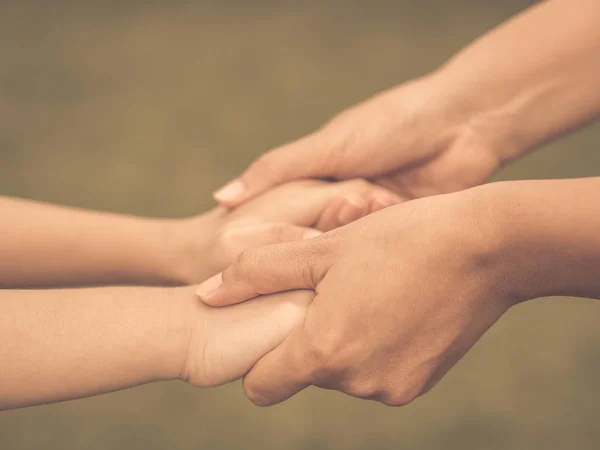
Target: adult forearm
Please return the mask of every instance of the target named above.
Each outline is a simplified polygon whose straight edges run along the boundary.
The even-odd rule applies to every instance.
[[[167,220],[158,220],[80,210],[18,199],[0,197],[0,287],[68,286],[98,284],[165,284],[182,282],[182,249],[174,240],[176,236],[171,231],[174,222]]]
[[[600,114],[600,84],[597,77],[600,72],[600,2],[593,0],[548,0],[535,6],[488,33],[450,60],[433,78],[448,100],[449,108],[448,113],[453,123],[477,135],[494,149],[501,162],[505,162],[543,143],[589,122]]]
[[[149,382],[177,378],[182,367],[184,358],[185,330],[188,325],[191,295],[171,295],[182,289],[152,288],[99,288],[93,289],[43,291],[0,291],[0,410],[53,402],[89,396],[126,388]]]
[[[509,291],[517,302],[543,296],[560,295],[600,298],[600,203],[600,178],[562,180],[505,182],[492,184],[473,189],[477,208],[486,211],[474,225],[486,228],[490,225],[493,232],[488,254],[493,256],[483,260],[492,268],[493,284]]]

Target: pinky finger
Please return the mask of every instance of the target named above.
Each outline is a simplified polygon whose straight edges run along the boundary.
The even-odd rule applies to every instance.
[[[403,202],[404,200],[398,196],[389,192],[380,192],[371,195],[368,200],[369,204],[369,214],[371,214],[386,208]]]
[[[321,215],[314,227],[318,230],[325,232],[329,231],[336,228],[340,226],[338,217],[345,203],[345,197],[338,197],[331,201],[324,211]]]

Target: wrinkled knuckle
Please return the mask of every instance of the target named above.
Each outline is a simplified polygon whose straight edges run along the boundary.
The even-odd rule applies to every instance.
[[[255,255],[254,257],[255,252],[254,249],[244,249],[238,256],[236,262],[237,265],[240,269],[250,264],[255,260]]]
[[[236,262],[231,268],[232,270],[230,274],[234,282],[243,277],[255,263],[257,259],[256,253],[256,249],[246,249],[241,251],[237,257]]]
[[[315,239],[311,240],[311,245],[306,247],[304,257],[306,263],[312,267],[315,272],[324,275],[323,273],[337,255],[338,257],[341,241],[337,238],[340,230],[333,230]]]
[[[301,283],[299,287],[310,288],[315,288],[317,283],[319,271],[320,263],[318,256],[309,248],[297,248],[291,253],[287,247],[271,246],[270,253],[274,260],[278,261],[290,268],[290,271],[296,275]]]

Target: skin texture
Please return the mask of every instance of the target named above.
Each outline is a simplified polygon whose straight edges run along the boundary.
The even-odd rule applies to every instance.
[[[181,379],[199,387],[217,386],[242,377],[260,357],[274,348],[303,320],[306,308],[312,299],[312,292],[304,291],[266,296],[256,302],[215,310],[200,303],[189,288],[159,288],[115,287],[108,288],[37,291],[0,290],[0,360],[3,368],[0,372],[0,410],[37,405],[96,395],[156,381]]]
[[[298,288],[313,288],[317,293],[303,326],[257,364],[244,381],[247,394],[256,404],[269,405],[283,400],[311,384],[394,405],[404,405],[433,386],[510,306],[533,297],[556,294],[598,296],[598,180],[524,183],[464,190],[484,182],[496,168],[551,140],[584,125],[600,116],[600,2],[593,0],[548,0],[532,7],[475,41],[434,72],[386,91],[342,113],[310,135],[270,151],[253,163],[241,176],[214,194],[223,205],[235,206],[276,185],[294,179],[312,177],[368,177],[407,199],[418,199],[386,210],[309,242],[276,245],[243,253],[235,264],[200,287],[197,293],[210,305],[230,305],[262,294]]]
[[[360,179],[355,179],[342,182],[330,183],[314,180],[305,180],[289,183],[267,192],[253,200],[232,210],[218,208],[205,216],[188,220],[179,231],[180,236],[188,236],[196,234],[203,226],[214,231],[214,238],[201,240],[187,239],[192,254],[208,256],[208,260],[190,269],[193,274],[188,277],[192,282],[198,282],[225,269],[243,250],[281,242],[292,241],[314,236],[312,229],[327,231],[356,220],[364,216],[401,202],[400,198],[387,190]],[[197,257],[193,257],[189,260],[202,261]]]
[[[587,123],[600,113],[600,84],[596,81],[600,68],[600,4],[595,0],[549,0],[534,6],[478,39],[433,73],[397,86],[339,114],[317,131],[296,141],[267,152],[236,180],[214,194],[223,205],[237,205],[274,186],[297,178],[332,177],[340,179],[359,177],[373,179],[408,199],[461,190],[482,183],[501,165],[550,140]]]
[[[334,183],[307,180],[281,186],[232,211],[221,208],[191,218],[176,220],[153,219],[81,210],[0,196],[0,220],[2,224],[0,236],[0,288],[78,286],[108,284],[184,285],[199,282],[224,269],[244,248],[306,238],[314,236],[316,228],[326,231],[398,202],[398,197],[382,188],[360,180]],[[340,218],[337,211],[341,207],[349,209],[350,213]]]
[[[304,318],[306,308],[314,296],[313,291],[298,291],[264,297],[255,302],[224,309],[211,308],[198,301],[192,288],[161,288],[115,287],[106,288],[55,290],[0,290],[0,409],[16,408],[90,396],[160,380],[181,379],[200,387],[216,386],[243,377],[260,357],[274,349]],[[148,282],[159,284],[181,283],[203,279],[223,269],[244,250],[267,244],[315,237],[315,227],[326,230],[399,201],[395,195],[361,180],[353,180],[341,183],[306,181],[289,183],[262,195],[232,211],[218,208],[202,216],[175,221],[147,219],[77,210],[15,199],[0,198],[1,234],[0,284],[4,287]],[[328,205],[349,206],[351,213],[341,218]]]
[[[591,179],[497,183],[455,193],[424,198],[392,207],[309,241],[273,245],[246,251],[223,273],[199,287],[198,292],[204,302],[216,306],[233,304],[264,294],[301,288],[315,290],[316,296],[309,307],[304,323],[290,334],[281,345],[261,359],[245,378],[244,387],[249,398],[258,405],[270,405],[283,401],[309,385],[338,390],[356,397],[377,400],[389,405],[405,405],[434,386],[443,376],[510,307],[532,298],[551,295],[588,296],[600,299],[600,281],[596,273],[600,264],[600,204],[597,197],[600,178]]]

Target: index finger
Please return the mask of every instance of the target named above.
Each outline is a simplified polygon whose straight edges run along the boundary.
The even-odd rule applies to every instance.
[[[269,151],[261,156],[248,167],[241,176],[216,191],[213,196],[218,203],[230,207],[235,207],[265,191],[275,186],[289,181],[306,178],[316,178],[327,176],[327,169],[323,163],[325,153],[321,137],[317,132],[303,137],[293,142]]]

